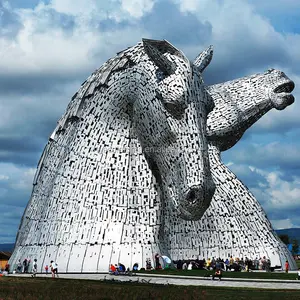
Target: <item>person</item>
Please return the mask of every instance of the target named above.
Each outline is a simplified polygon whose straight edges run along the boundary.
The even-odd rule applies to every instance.
[[[285,265],[285,272],[288,273],[289,268],[289,264],[288,260],[286,260]]]
[[[53,260],[52,262],[51,260],[50,265],[52,276],[52,278],[55,278],[55,273],[57,278],[58,278],[58,266]]]
[[[230,270],[230,263],[228,258],[227,257],[225,261],[226,271]]]
[[[269,272],[271,271],[271,260],[268,258],[266,261],[266,271]]]
[[[257,256],[255,260],[254,259],[255,270],[258,270],[259,268],[259,260]]]
[[[118,271],[121,273],[125,273],[126,271],[126,266],[125,268],[124,264],[120,263],[118,263]]]
[[[247,272],[251,271],[250,270],[251,265],[252,267],[252,261],[246,257],[245,260],[245,267]]]
[[[10,265],[7,263],[5,266],[5,272],[9,273],[10,269]]]
[[[23,273],[26,273],[27,266],[28,262],[27,263],[27,258],[25,258],[23,262]]]
[[[179,270],[182,270],[183,263],[182,260],[178,260],[176,264],[176,268]]]
[[[30,276],[35,277],[36,277],[37,269],[37,259],[34,259],[32,273],[32,275]]]
[[[161,268],[159,260],[159,256],[160,257],[158,253],[156,253],[155,258],[155,269],[157,270]]]
[[[30,258],[27,262],[27,264],[25,268],[25,273],[28,273],[29,271],[29,269],[31,261]]]
[[[192,262],[189,262],[188,267],[187,265],[187,270],[192,270],[193,264],[192,266]]]
[[[214,257],[212,257],[212,259],[210,263],[210,267],[214,270],[216,269],[216,261]]]
[[[117,275],[117,268],[112,264],[110,264],[109,271],[110,274],[113,275]]]
[[[263,256],[262,261],[262,270],[265,270],[266,268],[266,256]]]
[[[48,276],[48,272],[49,268],[47,264],[45,267],[46,276],[47,274]]]
[[[234,260],[232,256],[230,256],[230,261],[229,259],[230,263],[230,267],[231,266],[234,264]]]
[[[152,268],[151,259],[149,258],[147,258],[146,263],[146,270],[151,270]]]
[[[210,270],[211,264],[210,258],[208,258],[206,262],[206,266],[207,270]]]
[[[17,269],[16,272],[18,273],[22,273],[22,264],[20,258],[17,265]]]
[[[215,277],[219,278],[219,282],[221,280],[222,274],[222,273],[221,269],[216,269],[215,273],[216,274],[212,275],[212,281],[213,279],[214,281]]]
[[[297,274],[298,275],[297,280],[300,280],[300,269],[299,267]]]
[[[216,259],[216,266],[215,264],[216,268],[217,269],[221,269],[222,263],[221,265],[222,262],[220,257]]]
[[[135,263],[133,266],[132,270],[134,271],[138,271],[138,263]],[[148,271],[149,268],[148,263],[148,259],[146,262],[146,268]],[[151,265],[151,262],[149,258],[150,264]],[[150,268],[151,271],[151,266]]]

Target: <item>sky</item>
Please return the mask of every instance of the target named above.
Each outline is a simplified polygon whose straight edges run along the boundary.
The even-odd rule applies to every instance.
[[[265,71],[270,68],[282,69],[295,83],[295,103],[282,111],[271,110],[246,132],[241,141],[231,149],[222,153],[223,160],[248,187],[264,208],[275,229],[300,227],[300,123],[300,0],[105,0],[16,0],[0,1],[0,212],[0,243],[13,243],[23,213],[31,194],[33,177],[43,149],[58,120],[65,110],[72,96],[91,73],[119,51],[136,44],[143,38],[166,39],[182,51],[192,60],[209,45],[214,45],[214,58],[202,77],[207,84],[213,84]]]

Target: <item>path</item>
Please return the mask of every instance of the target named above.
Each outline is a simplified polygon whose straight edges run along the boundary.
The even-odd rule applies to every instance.
[[[142,281],[146,281],[155,284],[163,284],[186,285],[212,286],[225,287],[238,287],[268,289],[300,289],[300,281],[286,280],[255,279],[234,278],[230,278],[222,279],[221,281],[217,280],[212,281],[210,278],[197,277],[193,276],[157,275],[147,275],[125,276],[117,275],[119,276],[114,276],[107,274],[79,274],[60,274],[59,278],[72,279],[105,280],[133,281],[131,282]],[[30,277],[30,274],[11,274],[8,276],[15,276]],[[37,274],[37,277],[51,277],[51,274]]]

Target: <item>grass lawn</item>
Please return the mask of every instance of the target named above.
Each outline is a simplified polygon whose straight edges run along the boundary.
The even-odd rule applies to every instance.
[[[239,278],[262,279],[271,279],[292,280],[296,280],[297,274],[293,273],[275,272],[223,272],[223,278]],[[189,276],[198,276],[202,277],[206,275],[211,275],[215,272],[213,271],[199,270],[188,270],[190,271],[184,270],[171,269],[167,270],[163,270],[155,271],[157,270],[149,271],[140,271],[137,273],[156,274],[170,275]]]
[[[300,260],[296,260],[296,262],[299,269],[300,267]]]
[[[11,300],[34,300],[38,299],[45,300],[59,300],[61,299],[66,300],[70,299],[73,300],[108,299],[137,300],[150,299],[157,300],[164,299],[168,300],[185,299],[205,300],[218,299],[226,299],[230,300],[235,299],[255,299],[266,300],[264,299],[280,300],[287,299],[292,300],[296,300],[300,299],[300,290],[274,290],[256,289],[234,288],[208,287],[194,286],[156,285],[136,283],[129,283],[107,282],[92,280],[53,279],[49,278],[36,278],[4,277],[0,277],[0,299]]]

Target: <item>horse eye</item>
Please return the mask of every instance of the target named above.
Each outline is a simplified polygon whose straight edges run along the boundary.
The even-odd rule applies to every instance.
[[[176,118],[181,118],[184,112],[184,110],[185,108],[179,103],[163,102],[163,104],[166,110],[172,115]]]

